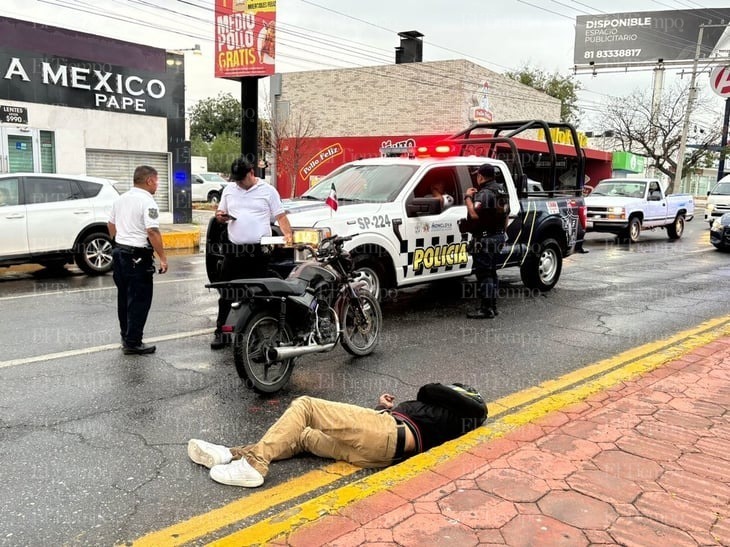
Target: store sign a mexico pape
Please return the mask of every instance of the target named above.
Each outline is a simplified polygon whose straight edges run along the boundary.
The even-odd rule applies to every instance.
[[[250,76],[268,76],[275,73],[275,38],[276,0],[215,0],[215,76],[222,78],[238,78]]]
[[[576,20],[574,63],[579,66],[609,64],[622,64],[634,62],[689,61],[694,59],[701,25],[725,25],[730,19],[730,9],[716,8],[710,9],[634,12],[578,16]],[[700,57],[705,59],[725,48],[730,39],[724,26],[704,28]]]

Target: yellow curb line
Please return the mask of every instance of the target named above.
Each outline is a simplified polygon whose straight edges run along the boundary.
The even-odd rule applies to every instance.
[[[174,232],[163,232],[162,234],[163,244],[166,249],[189,249],[197,247],[200,245],[200,229],[195,230]]]
[[[698,326],[665,339],[635,348],[608,359],[567,374],[555,380],[546,381],[537,386],[500,399],[488,405],[497,410],[490,415],[505,415],[498,420],[462,437],[411,458],[404,464],[397,465],[313,499],[209,544],[215,546],[261,545],[281,536],[288,535],[301,527],[329,514],[335,513],[355,502],[396,486],[457,456],[486,441],[501,437],[520,426],[530,423],[551,412],[581,401],[591,395],[655,369],[719,338],[730,334],[730,315],[705,322]],[[516,407],[522,407],[517,412],[507,413]],[[579,382],[583,383],[575,387],[569,387]]]
[[[293,481],[283,483],[269,489],[255,492],[248,496],[206,513],[141,537],[132,544],[136,547],[177,546],[194,540],[214,531],[248,518],[268,508],[290,500],[336,481],[360,470],[360,469],[344,462],[337,462],[323,468],[306,473]]]

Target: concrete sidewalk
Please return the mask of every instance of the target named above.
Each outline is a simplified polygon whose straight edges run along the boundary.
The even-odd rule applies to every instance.
[[[548,397],[544,412],[529,409],[529,402],[518,412],[529,414],[519,420],[494,408],[486,428],[493,432],[435,449],[375,474],[348,493],[342,490],[324,496],[318,506],[291,511],[283,526],[281,516],[266,525],[279,534],[268,535],[255,525],[220,540],[215,545],[271,544],[300,546],[331,545],[467,546],[478,545],[543,546],[566,545],[624,545],[659,546],[730,545],[730,318],[722,318],[701,332],[687,334],[682,343],[693,343],[692,350],[678,351],[671,344],[626,357],[626,366],[591,376],[592,381],[612,386],[602,389],[589,388],[592,393],[573,403],[562,391]],[[369,479],[379,483],[379,489],[366,485]]]

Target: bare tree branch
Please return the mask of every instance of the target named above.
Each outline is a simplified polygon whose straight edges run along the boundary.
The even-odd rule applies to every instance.
[[[648,166],[653,167],[668,177],[670,181],[669,192],[673,191],[673,181],[677,166],[677,159],[688,96],[688,87],[675,86],[665,91],[656,116],[652,117],[651,97],[643,90],[637,90],[628,96],[609,100],[603,122],[605,127],[614,131],[615,136],[624,151],[629,151],[648,158]],[[721,124],[718,118],[696,133],[694,131],[689,138],[690,143],[699,147],[689,148],[684,158],[683,172],[689,173],[692,169],[709,164],[716,155],[709,147],[720,142]],[[695,102],[690,126],[701,125],[698,110],[705,109],[709,102],[708,97],[698,97]]]

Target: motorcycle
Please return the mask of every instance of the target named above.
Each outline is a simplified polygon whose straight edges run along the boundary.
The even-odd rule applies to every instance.
[[[234,361],[238,373],[248,386],[260,393],[274,393],[286,385],[292,373],[295,359],[300,356],[331,351],[339,341],[346,351],[355,356],[364,356],[372,353],[378,342],[382,324],[382,313],[378,302],[368,289],[366,281],[353,279],[353,260],[344,248],[344,244],[354,236],[331,236],[322,240],[317,248],[306,244],[298,248],[310,254],[309,258],[298,264],[285,279],[275,278],[254,278],[212,283],[205,287],[220,289],[235,295],[228,330],[232,330]]]

